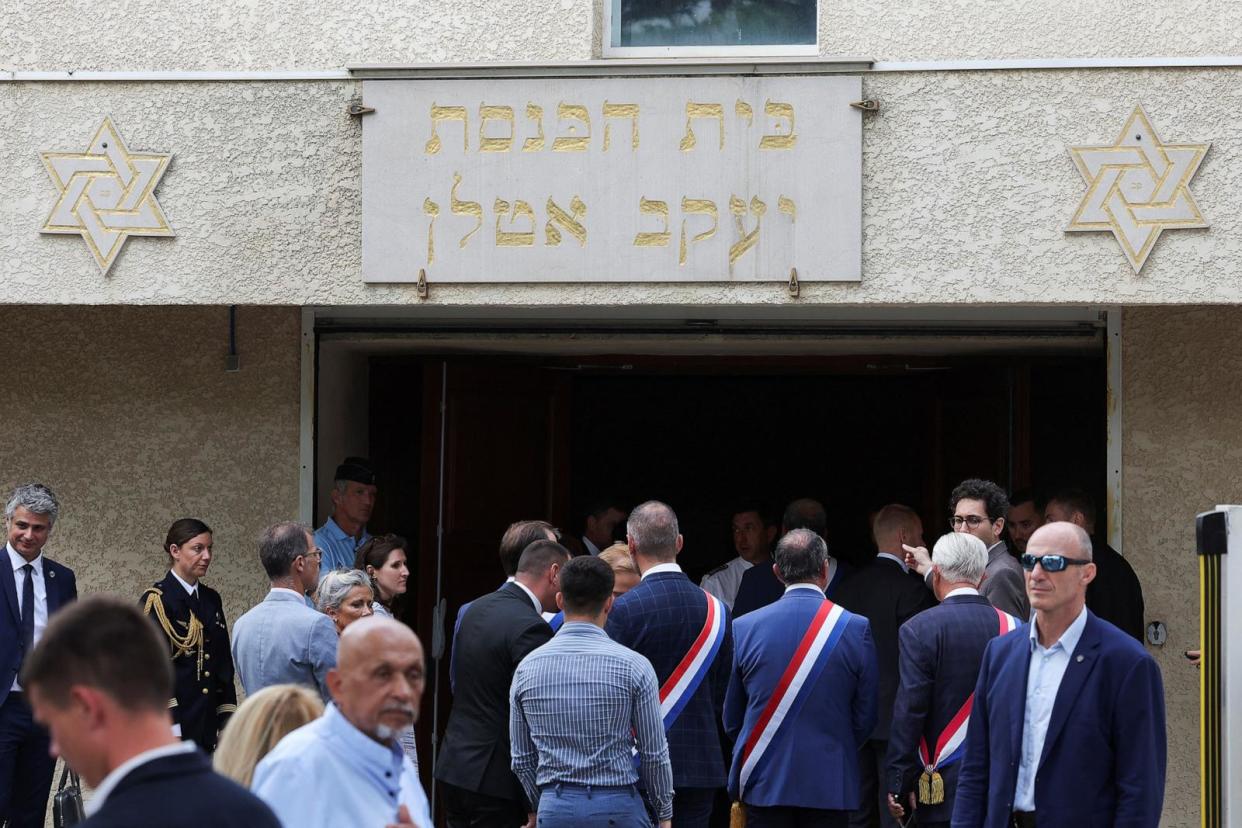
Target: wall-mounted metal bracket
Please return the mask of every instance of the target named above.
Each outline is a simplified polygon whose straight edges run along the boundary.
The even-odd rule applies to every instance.
[[[429,293],[429,287],[426,275],[425,269],[420,268],[418,282],[417,280],[416,288],[418,297],[422,300],[428,299]]]
[[[788,290],[791,298],[798,298],[800,295],[800,285],[796,268],[791,268],[789,281],[788,284]]]
[[[347,114],[352,117],[361,117],[375,112],[375,108],[364,106],[360,100],[350,101],[347,107]]]
[[[876,99],[864,99],[849,103],[851,107],[867,112],[878,112],[880,109],[880,102]]]

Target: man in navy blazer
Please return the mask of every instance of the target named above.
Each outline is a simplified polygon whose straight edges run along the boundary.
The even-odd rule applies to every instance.
[[[745,804],[747,828],[791,827],[840,828],[848,824],[849,812],[860,805],[860,770],[857,752],[876,724],[877,660],[867,619],[832,603],[823,593],[828,581],[828,556],[825,541],[810,530],[799,529],[786,534],[776,547],[775,566],[787,589],[779,600],[734,621],[735,649],[724,714],[725,728],[735,745],[729,780],[729,795]]]
[[[60,510],[54,493],[45,485],[34,483],[20,486],[12,493],[5,507],[7,534],[4,562],[0,567],[0,822],[14,828],[42,828],[55,762],[48,754],[48,732],[33,719],[28,696],[19,680],[19,670],[44,633],[49,617],[78,597],[73,571],[43,556],[42,552]]]
[[[989,557],[984,542],[969,533],[951,532],[939,538],[932,551],[932,586],[939,605],[919,613],[904,623],[898,631],[899,675],[891,723],[884,783],[889,814],[901,822],[913,808],[919,828],[949,828],[964,745],[960,741],[960,717],[973,693],[986,646],[995,636],[1013,631],[1021,621],[993,607],[978,591]],[[920,756],[920,742],[926,746],[926,756]]]
[[[1086,589],[1095,575],[1090,538],[1082,528],[1066,522],[1047,523],[1031,536],[1022,563],[1034,616],[1031,624],[989,642],[979,674],[952,820],[954,828],[1032,828],[1157,827],[1161,816],[1167,756],[1163,686],[1159,669],[1140,643],[1085,608]]]
[[[614,640],[648,657],[663,688],[704,629],[708,614],[708,600],[718,601],[688,579],[675,562],[683,544],[675,513],[667,504],[650,500],[635,508],[627,521],[627,542],[641,574],[641,583],[617,599],[607,621],[606,632]],[[726,769],[717,726],[723,705],[732,656],[732,641],[727,610],[721,601],[723,639],[701,681],[670,728],[666,725],[675,792],[672,821],[675,828],[706,826],[710,819],[715,792],[726,784]]]
[[[49,728],[60,755],[95,791],[86,805],[87,817],[82,828],[280,828],[276,817],[257,797],[212,770],[210,762],[193,741],[182,741],[173,735],[168,703],[173,691],[173,673],[165,639],[136,606],[109,596],[90,596],[62,613],[49,624],[45,638],[28,658],[21,674],[38,720]],[[310,787],[323,780],[304,780]]]

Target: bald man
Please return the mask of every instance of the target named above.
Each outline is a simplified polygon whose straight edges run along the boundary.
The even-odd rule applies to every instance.
[[[432,828],[427,801],[414,768],[398,741],[399,734],[416,721],[425,680],[423,647],[415,634],[406,626],[389,618],[371,617],[354,622],[341,634],[337,666],[328,673],[327,682],[333,699],[323,717],[287,735],[256,767],[252,790],[274,810],[283,825],[306,828],[348,825]]]
[[[1164,696],[1160,670],[1142,645],[1086,608],[1086,591],[1096,574],[1091,541],[1085,529],[1068,522],[1051,522],[1033,532],[1021,560],[1033,614],[1031,623],[988,642],[974,695],[952,819],[954,828],[1117,826],[1156,828],[1161,817],[1167,757]]]

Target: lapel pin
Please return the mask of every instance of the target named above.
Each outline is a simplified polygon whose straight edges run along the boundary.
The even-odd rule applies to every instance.
[[[1079,663],[1083,662],[1084,658],[1084,656],[1080,654],[1076,657],[1076,661]]]
[[[49,570],[48,573],[48,577],[50,578],[54,578],[55,576],[55,571],[53,570]]]

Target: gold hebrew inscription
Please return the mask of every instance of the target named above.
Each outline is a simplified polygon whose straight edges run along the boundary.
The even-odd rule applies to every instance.
[[[585,106],[574,104],[559,103],[557,109],[557,115],[560,120],[579,121],[585,131],[585,135],[579,136],[575,135],[558,137],[554,139],[552,147],[554,152],[584,151],[588,148],[590,139],[590,118],[588,110]],[[572,133],[576,131],[577,125],[570,123],[567,129]]]
[[[462,176],[455,172],[453,178],[453,183],[450,194],[451,195],[450,204],[451,212],[455,215],[469,215],[476,219],[476,226],[460,239],[459,247],[464,249],[469,238],[481,229],[483,222],[483,211],[482,206],[479,202],[458,200],[457,191],[462,181]]]
[[[494,201],[494,210],[496,214],[495,237],[495,245],[499,247],[527,247],[534,246],[536,217],[533,208],[525,200],[516,200],[512,206],[512,217],[511,222],[517,222],[519,218],[528,220],[530,229],[526,231],[502,231],[501,222],[510,211],[510,203],[498,198]]]
[[[755,216],[756,222],[753,231],[748,233],[745,228],[746,204],[742,199],[735,195],[730,198],[730,210],[734,215],[737,232],[739,239],[729,248],[729,263],[730,269],[744,255],[758,244],[762,216],[766,213],[767,205],[756,197],[752,197],[750,204],[750,213]]]
[[[765,134],[760,141],[760,149],[792,149],[796,143],[797,137],[794,133],[794,106],[789,103],[773,102],[769,100],[765,102],[764,112],[767,116],[788,122],[788,133]]]
[[[513,144],[515,131],[515,121],[513,108],[509,106],[480,105],[480,152],[507,152]],[[486,131],[489,121],[497,121],[508,124],[508,136],[488,136]]]
[[[797,213],[796,209],[796,205],[794,201],[786,196],[782,195],[778,197],[778,208],[780,212],[787,214],[790,218],[791,222],[796,222]]]
[[[640,196],[640,213],[647,215],[653,215],[662,217],[663,230],[655,232],[640,232],[635,235],[633,245],[641,247],[663,247],[669,245],[671,237],[668,203],[664,201],[650,200]]]
[[[750,127],[753,122],[753,109],[750,104],[739,99],[735,102],[735,115],[741,119],[745,119],[747,126]]]
[[[430,115],[432,126],[432,133],[425,146],[425,154],[435,154],[441,151],[442,142],[438,132],[439,125],[444,122],[455,121],[461,121],[463,129],[463,151],[468,151],[468,137],[469,131],[467,109],[463,106],[438,106],[433,102],[431,106]]]
[[[682,151],[688,151],[694,148],[698,142],[691,123],[696,119],[710,118],[716,120],[718,125],[719,148],[723,150],[725,142],[723,105],[716,103],[706,103],[686,102],[686,131],[679,145]]]
[[[430,216],[430,220],[428,228],[428,265],[433,264],[435,259],[434,246],[434,227],[436,219],[439,215],[440,211],[439,205],[429,198],[425,198],[423,205],[423,210],[426,215]]]
[[[619,118],[629,118],[631,122],[631,149],[636,150],[639,146],[639,104],[616,104],[605,101],[603,105],[604,129],[603,150],[607,151],[610,147],[610,119]]]
[[[587,230],[584,224],[579,221],[586,213],[586,204],[575,194],[570,201],[570,209],[568,213],[558,206],[550,196],[547,201],[548,220],[545,225],[545,241],[548,246],[558,246],[562,240],[561,231],[554,225],[558,224],[577,240],[581,246],[585,246],[587,239]]]
[[[715,235],[718,225],[718,211],[715,202],[707,199],[692,199],[683,197],[681,201],[681,208],[683,215],[680,238],[679,265],[684,265],[688,257],[687,228],[687,215],[707,215],[711,217],[711,224],[710,228],[693,236],[690,240],[690,244],[704,241]]]
[[[528,103],[525,110],[526,118],[535,122],[537,129],[537,134],[533,137],[528,138],[523,142],[522,152],[535,152],[543,149],[546,142],[543,126],[543,108],[532,103]]]

